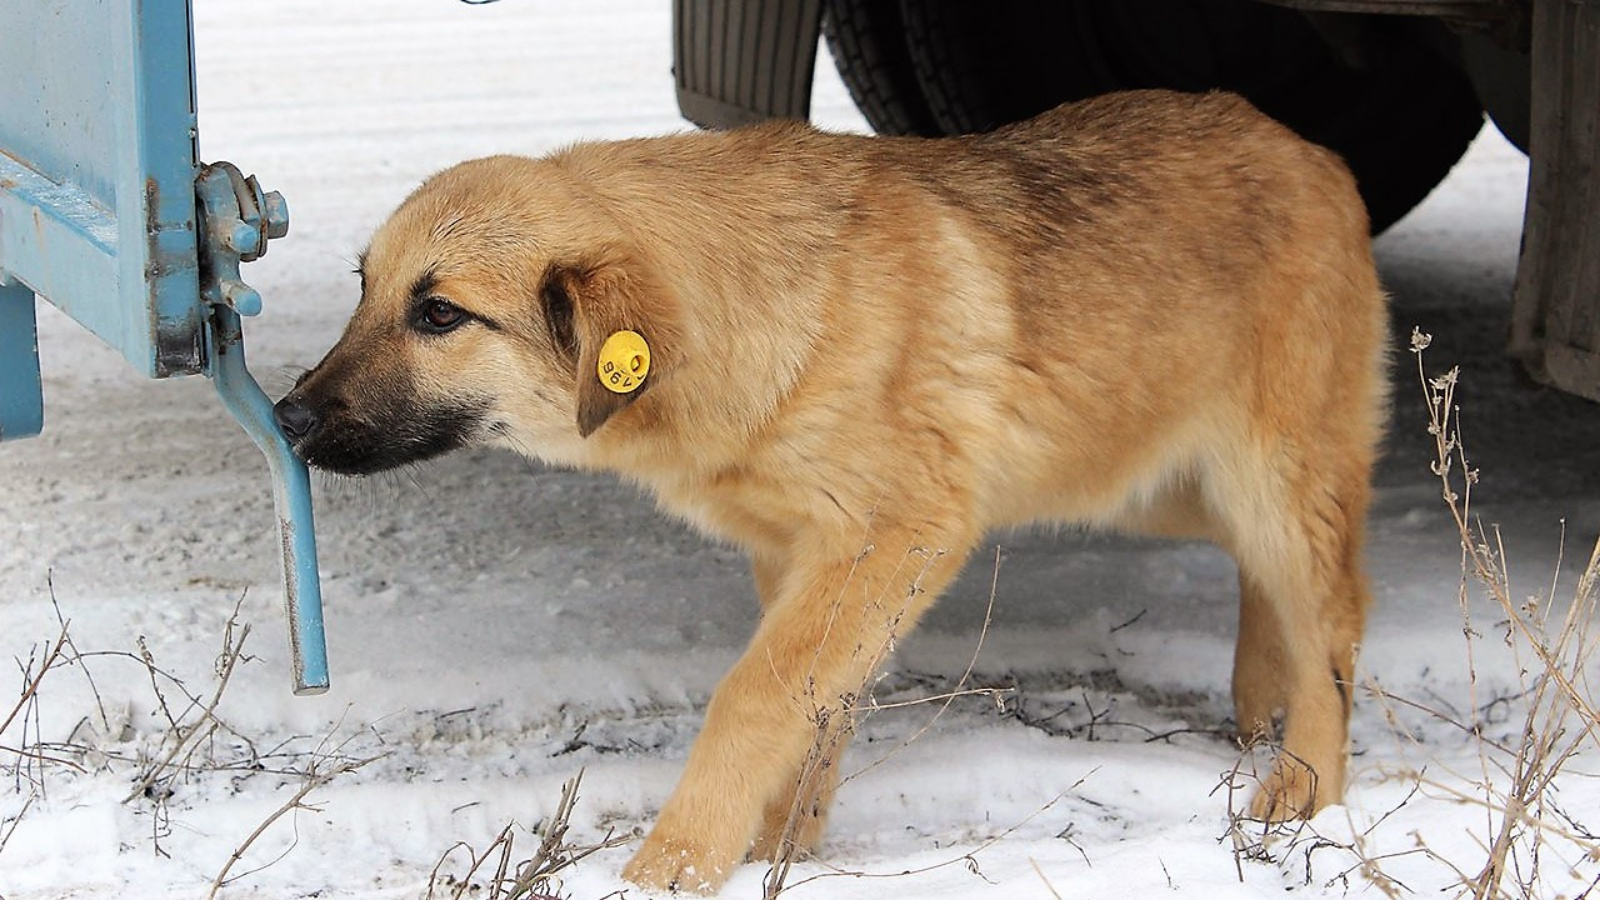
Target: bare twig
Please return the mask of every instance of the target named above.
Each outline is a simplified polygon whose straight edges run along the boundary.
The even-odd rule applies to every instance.
[[[1366,693],[1377,699],[1391,727],[1418,746],[1422,740],[1404,726],[1397,710],[1415,710],[1461,731],[1477,750],[1476,774],[1455,773],[1437,759],[1431,764],[1449,777],[1442,779],[1422,771],[1390,771],[1389,775],[1409,781],[1413,787],[1398,805],[1347,840],[1330,839],[1309,828],[1306,836],[1282,842],[1276,854],[1257,844],[1262,859],[1278,862],[1298,846],[1303,848],[1308,884],[1313,851],[1334,848],[1354,856],[1355,863],[1334,875],[1328,885],[1358,875],[1387,896],[1396,897],[1411,890],[1381,869],[1384,861],[1421,855],[1444,867],[1473,900],[1504,900],[1552,893],[1540,863],[1559,843],[1578,858],[1565,860],[1559,870],[1573,878],[1600,861],[1600,841],[1554,804],[1557,777],[1584,746],[1597,743],[1595,703],[1584,673],[1597,643],[1590,629],[1596,613],[1594,586],[1600,575],[1600,542],[1595,548],[1564,621],[1552,620],[1561,565],[1559,558],[1545,596],[1516,603],[1500,529],[1482,522],[1471,506],[1480,473],[1470,465],[1461,436],[1460,411],[1455,401],[1459,369],[1429,378],[1421,359],[1432,338],[1414,330],[1411,344],[1428,410],[1428,431],[1435,445],[1431,468],[1459,537],[1461,557],[1457,597],[1466,649],[1469,713],[1460,713],[1437,695],[1427,704],[1399,697],[1369,682]],[[1419,833],[1412,832],[1413,848],[1374,855],[1367,850],[1373,833],[1419,793],[1482,808],[1483,830],[1475,835],[1484,858],[1475,872],[1434,851]],[[1480,702],[1479,644],[1485,637],[1473,624],[1472,605],[1475,590],[1483,591],[1505,617],[1497,626],[1520,676],[1520,689]],[[1508,711],[1517,706],[1524,710],[1513,737],[1497,739],[1489,734],[1496,710]]]
[[[38,796],[37,789],[32,789],[16,813],[5,823],[0,823],[5,825],[5,829],[0,835],[0,852],[3,852],[6,846]]]
[[[240,627],[237,620],[238,607],[224,626],[223,645],[216,667],[216,682],[209,700],[200,709],[197,721],[186,724],[189,711],[199,704],[193,697],[189,708],[174,718],[160,691],[156,676],[158,670],[141,637],[140,644],[141,654],[165,716],[171,726],[167,733],[170,743],[165,753],[153,764],[149,766],[122,803],[129,803],[143,796],[174,767],[181,754],[186,761],[199,746],[219,729],[226,727],[217,716],[217,711],[235,668],[242,657],[242,647],[251,630],[249,623]],[[236,641],[234,637],[235,628],[240,628]]]
[[[1045,874],[1036,859],[1030,857],[1029,862],[1031,866],[1040,879],[1045,885],[1051,896],[1058,900],[1062,900],[1061,896]]]
[[[283,853],[273,860],[230,879],[229,874],[235,865],[240,862],[250,847],[282,817],[301,809],[316,809],[305,803],[306,798],[315,791],[341,776],[357,770],[384,756],[380,755],[361,759],[340,759],[327,769],[320,769],[315,759],[307,769],[305,781],[292,797],[267,817],[237,846],[214,879],[207,897],[212,900],[222,888],[239,879],[259,871],[283,858],[298,843],[298,836]]]
[[[976,643],[963,671],[952,690],[908,701],[884,704],[880,703],[868,693],[868,703],[864,706],[851,706],[849,710],[853,715],[879,710],[926,704],[937,704],[934,713],[916,731],[892,748],[858,770],[844,777],[840,783],[847,783],[865,774],[885,762],[930,731],[957,698],[968,696],[997,697],[1007,693],[1008,689],[967,687],[989,634],[998,590],[999,573],[1003,556],[1001,548],[996,547],[990,586],[984,617]],[[885,646],[872,666],[875,671],[891,646]],[[892,645],[894,638],[892,634],[888,644]]]
[[[101,693],[87,665],[83,660],[83,655],[71,638],[68,628],[69,623],[62,611],[56,595],[53,577],[53,570],[47,570],[46,575],[47,590],[56,619],[66,637],[67,646],[71,653],[70,663],[78,666],[82,672],[94,698],[97,712],[104,729],[110,731],[110,722]]]
[[[63,623],[56,638],[50,643],[42,661],[35,672],[33,658],[25,664],[18,660],[18,665],[22,668],[24,684],[19,698],[4,720],[0,722],[0,735],[5,734],[24,712],[37,695],[40,686],[45,678],[54,667],[63,662],[65,649],[68,641],[68,623]]]
[[[1552,619],[1565,549],[1565,526],[1556,566],[1544,595],[1518,602],[1509,574],[1505,544],[1499,528],[1483,523],[1473,510],[1472,497],[1480,473],[1470,465],[1461,436],[1460,411],[1455,399],[1461,372],[1454,368],[1437,377],[1427,376],[1422,357],[1432,338],[1414,329],[1411,348],[1417,359],[1417,375],[1428,406],[1428,430],[1435,444],[1431,466],[1461,543],[1461,575],[1457,592],[1467,653],[1468,686],[1474,722],[1369,686],[1368,692],[1382,701],[1389,721],[1398,725],[1395,706],[1419,710],[1466,733],[1478,748],[1478,772],[1473,778],[1452,774],[1451,782],[1409,772],[1418,789],[1483,808],[1482,867],[1472,873],[1432,852],[1419,835],[1414,853],[1424,853],[1445,865],[1474,900],[1490,900],[1543,893],[1541,863],[1557,839],[1581,857],[1560,867],[1571,876],[1600,861],[1600,841],[1553,803],[1557,777],[1585,747],[1600,748],[1600,725],[1587,671],[1598,644],[1592,627],[1597,611],[1595,587],[1600,577],[1600,542],[1596,543],[1563,619]],[[1519,693],[1479,704],[1478,643],[1484,638],[1472,623],[1472,585],[1483,591],[1505,617],[1497,625],[1523,682]],[[1514,738],[1498,741],[1486,733],[1491,710],[1515,702],[1525,709]],[[1362,859],[1360,870],[1381,887],[1376,862],[1399,854]]]
[[[985,840],[971,850],[943,861],[917,868],[890,872],[872,872],[838,869],[809,876],[785,887],[796,888],[814,881],[832,877],[843,877],[873,879],[897,878],[924,874],[962,864],[971,872],[982,877],[982,873],[977,860],[978,855],[1007,839],[1014,833],[1053,808],[1083,784],[1099,770],[1098,766],[1081,777],[1066,789],[1003,831]]]
[[[855,652],[865,660],[862,684],[838,697],[818,697],[814,681],[809,681],[801,695],[811,706],[806,712],[814,727],[812,744],[804,758],[787,815],[775,842],[773,861],[763,881],[763,897],[770,900],[782,892],[802,849],[798,837],[809,816],[818,816],[831,782],[843,785],[882,764],[929,731],[958,697],[977,695],[996,697],[1000,692],[993,688],[967,688],[991,624],[1002,551],[997,547],[988,605],[977,644],[954,688],[931,696],[891,703],[879,703],[869,688],[886,658],[894,651],[900,622],[910,602],[922,592],[922,582],[935,563],[945,555],[945,551],[914,547],[897,563],[896,575],[915,559],[920,561],[904,598],[880,597],[878,603],[890,609],[889,624],[881,647],[856,647]],[[935,713],[913,733],[857,771],[841,778],[833,769],[862,718],[885,709],[928,704],[935,704]],[[832,615],[836,618],[841,604],[835,602]],[[869,544],[857,562],[873,549]]]
[[[513,865],[516,835],[516,822],[508,823],[480,855],[469,844],[458,841],[442,855],[430,873],[427,897],[431,900],[440,884],[440,873],[448,859],[458,850],[466,850],[469,866],[461,876],[446,875],[446,886],[453,888],[450,900],[461,900],[481,888],[474,880],[478,871],[493,858],[497,863],[484,900],[552,900],[558,875],[595,853],[625,844],[635,838],[632,834],[617,836],[611,830],[596,844],[573,844],[566,839],[583,775],[581,771],[565,783],[555,811],[543,824],[543,837],[533,856]]]

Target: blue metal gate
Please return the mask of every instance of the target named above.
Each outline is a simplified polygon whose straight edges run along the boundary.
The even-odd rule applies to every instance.
[[[36,435],[44,424],[44,407],[38,357],[35,296],[47,300],[121,352],[135,369],[152,378],[202,374],[212,378],[225,404],[266,455],[275,485],[296,693],[320,693],[329,686],[308,475],[273,422],[270,402],[246,369],[240,316],[258,313],[262,298],[240,279],[239,265],[265,254],[268,242],[288,231],[287,205],[227,163],[201,166],[195,104],[191,9],[187,0],[31,0],[0,4],[0,441]]]

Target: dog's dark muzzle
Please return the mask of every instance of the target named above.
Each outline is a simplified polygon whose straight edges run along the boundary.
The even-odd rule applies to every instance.
[[[275,420],[298,456],[313,467],[347,475],[370,474],[429,459],[468,444],[481,429],[488,404],[480,402],[459,402],[446,406],[422,408],[408,398],[409,390],[387,399],[365,397],[359,407],[343,399],[324,398],[298,387],[274,406]]]
[[[383,443],[366,426],[349,415],[348,405],[342,402],[314,399],[297,388],[274,405],[275,421],[297,455],[311,466],[344,474],[363,474],[387,468],[379,458],[385,454],[372,452]]]

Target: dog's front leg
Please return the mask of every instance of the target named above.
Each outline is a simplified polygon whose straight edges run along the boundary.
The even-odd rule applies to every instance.
[[[624,872],[625,878],[648,889],[715,892],[748,850],[768,805],[792,790],[790,783],[817,744],[816,733],[848,714],[856,696],[897,637],[905,633],[959,569],[974,538],[920,529],[885,527],[880,516],[872,531],[873,548],[852,559],[797,552],[780,579],[750,646],[714,692],[703,729],[690,754],[684,776],[662,810],[656,826]]]

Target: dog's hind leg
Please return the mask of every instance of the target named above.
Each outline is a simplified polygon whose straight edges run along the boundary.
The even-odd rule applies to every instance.
[[[1240,607],[1238,621],[1238,636],[1233,667],[1232,688],[1239,737],[1246,742],[1273,737],[1274,717],[1283,712],[1287,701],[1287,688],[1283,677],[1285,661],[1283,624],[1265,588],[1241,569],[1239,577]]]
[[[1284,667],[1283,634],[1279,616],[1264,588],[1241,568],[1239,580],[1240,594],[1239,632],[1235,655],[1232,689],[1240,737],[1247,740],[1271,736],[1274,715],[1282,711],[1288,696],[1283,678]],[[1205,539],[1231,548],[1232,530],[1224,517],[1219,517],[1208,501],[1196,476],[1175,480],[1148,502],[1122,511],[1111,522],[1115,527],[1134,533],[1176,539]]]
[[[1235,656],[1232,689],[1240,736],[1246,740],[1271,736],[1274,715],[1282,711],[1288,698],[1284,674],[1283,628],[1271,598],[1262,586],[1241,567],[1239,580],[1240,594],[1239,633]],[[1231,549],[1234,531],[1225,515],[1219,516],[1213,505],[1226,509],[1228,504],[1209,502],[1197,476],[1174,480],[1147,502],[1121,511],[1111,522],[1116,528],[1133,533],[1176,539],[1205,539]]]
[[[1242,729],[1263,728],[1280,703],[1285,714],[1283,742],[1271,770],[1251,804],[1251,815],[1273,821],[1309,816],[1342,798],[1354,662],[1369,598],[1360,565],[1361,539],[1368,490],[1361,461],[1320,459],[1307,465],[1296,448],[1279,447],[1235,471],[1250,473],[1230,487],[1236,492],[1227,505],[1233,534],[1229,543],[1239,563],[1242,593],[1240,646],[1236,658],[1234,690]]]
[[[715,691],[684,775],[645,842],[623,873],[626,879],[649,889],[704,892],[718,889],[733,866],[743,859],[772,805],[793,794],[795,777],[816,742],[820,711],[829,717],[848,715],[856,697],[897,638],[905,635],[956,573],[978,536],[969,526],[897,525],[880,507],[872,524],[869,549],[853,557],[796,548],[782,576],[773,579],[776,588],[749,647]]]

